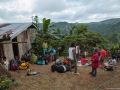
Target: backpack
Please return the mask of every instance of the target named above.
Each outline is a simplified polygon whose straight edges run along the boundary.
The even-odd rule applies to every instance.
[[[11,59],[10,62],[10,70],[14,70],[13,71],[17,70],[19,66],[17,60],[15,60]]]
[[[66,65],[54,64],[51,66],[51,70],[52,72],[56,71],[60,73],[63,73],[70,70],[70,65],[68,64]]]
[[[19,67],[19,69],[23,70],[29,68],[29,66],[25,61],[21,61],[21,63]]]
[[[43,64],[43,60],[37,60],[36,64],[41,65]]]
[[[69,62],[66,58],[63,62],[65,64],[69,64]]]

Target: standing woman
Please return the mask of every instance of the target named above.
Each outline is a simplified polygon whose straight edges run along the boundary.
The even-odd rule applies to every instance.
[[[76,51],[75,46],[76,44],[75,43],[71,43],[71,44],[68,50],[69,56],[70,68],[70,73],[73,74],[74,74],[78,75],[79,73],[77,71],[77,64]],[[75,70],[74,73],[72,71],[72,65],[73,65]]]
[[[93,75],[91,76],[96,76],[97,72],[97,70],[99,63],[98,53],[98,49],[95,49],[93,55],[91,59],[92,63],[91,62],[92,70],[89,74]]]

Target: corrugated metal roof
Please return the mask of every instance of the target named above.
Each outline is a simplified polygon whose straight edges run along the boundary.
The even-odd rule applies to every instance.
[[[7,35],[10,34],[10,39],[12,39],[18,35],[32,25],[32,23],[8,23],[10,24],[6,23],[8,24],[1,24],[0,27],[0,39],[2,39],[3,35]]]

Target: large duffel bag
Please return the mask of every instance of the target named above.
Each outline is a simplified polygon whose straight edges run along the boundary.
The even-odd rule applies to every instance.
[[[51,66],[51,70],[52,72],[56,71],[60,73],[62,73],[70,70],[70,65],[69,64],[65,65],[54,64]]]

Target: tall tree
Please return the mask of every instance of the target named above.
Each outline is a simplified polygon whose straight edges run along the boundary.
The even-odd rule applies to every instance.
[[[85,34],[87,31],[88,30],[86,25],[82,24],[78,25],[80,26],[76,25],[75,25],[73,29],[74,31],[73,30],[74,34],[80,35],[78,34]]]
[[[36,16],[32,16],[32,22],[36,27],[38,32],[40,29],[39,28],[39,24],[38,17],[36,14]]]
[[[48,30],[48,26],[49,26],[51,20],[49,19],[43,18],[42,22],[43,28],[43,33],[46,34],[47,34]]]

